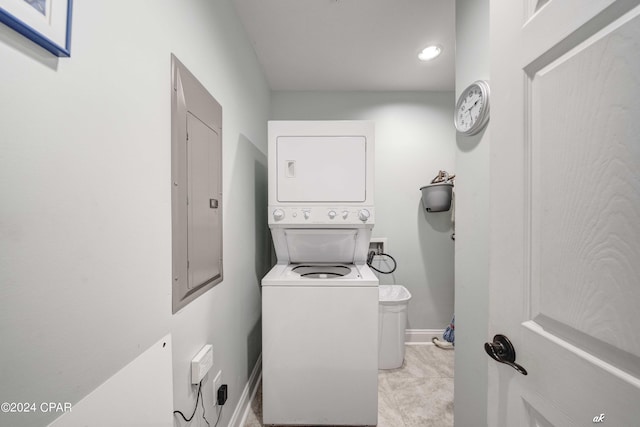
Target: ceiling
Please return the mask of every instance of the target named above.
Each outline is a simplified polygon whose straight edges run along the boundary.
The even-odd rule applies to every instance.
[[[455,0],[234,0],[235,7],[252,43],[272,90],[369,91],[454,91]],[[423,62],[416,57],[425,46],[435,44],[443,47],[443,53],[433,61]]]

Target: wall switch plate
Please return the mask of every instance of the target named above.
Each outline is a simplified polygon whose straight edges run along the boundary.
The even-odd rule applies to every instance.
[[[213,356],[212,345],[205,345],[196,355],[191,362],[191,376],[192,384],[198,384],[204,377],[213,365]]]
[[[217,404],[217,399],[216,397],[219,389],[222,384],[222,370],[220,370],[216,375],[213,382],[214,396],[214,406],[218,405]]]

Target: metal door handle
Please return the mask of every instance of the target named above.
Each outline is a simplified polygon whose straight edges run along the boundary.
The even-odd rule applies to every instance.
[[[498,334],[494,336],[492,343],[485,343],[484,346],[486,353],[492,358],[497,361],[508,365],[512,367],[521,374],[526,375],[528,374],[525,368],[515,362],[516,356],[515,350],[509,339],[505,335]]]

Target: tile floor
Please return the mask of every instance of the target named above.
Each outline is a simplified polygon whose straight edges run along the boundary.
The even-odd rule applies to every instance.
[[[380,370],[378,376],[378,427],[446,427],[453,426],[453,395],[454,351],[441,349],[433,345],[407,345],[404,364],[401,368],[390,370]],[[260,384],[244,427],[262,427],[262,399],[261,386]]]

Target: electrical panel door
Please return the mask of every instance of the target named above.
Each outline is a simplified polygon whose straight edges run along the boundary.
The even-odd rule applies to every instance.
[[[171,88],[172,112],[171,161],[172,225],[172,313],[176,312],[223,280],[222,225],[222,107],[176,57],[172,55],[172,84]]]
[[[217,172],[220,168],[220,135],[189,112],[187,118],[187,127],[188,209],[188,286],[190,290],[214,279],[220,275],[220,243],[213,237],[221,234],[221,226],[219,204],[219,176]]]

